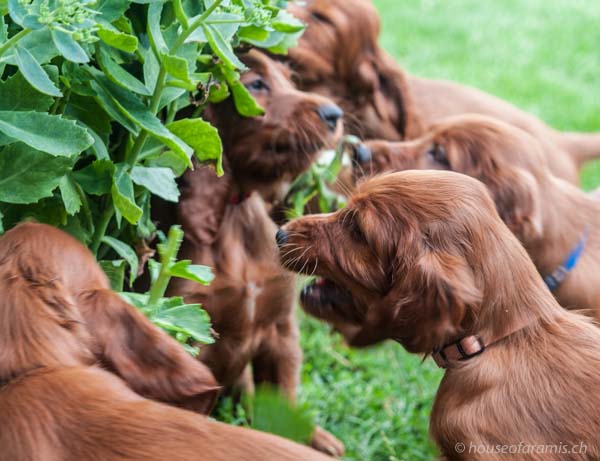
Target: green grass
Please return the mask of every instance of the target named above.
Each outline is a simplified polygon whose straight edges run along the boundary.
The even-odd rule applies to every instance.
[[[600,3],[583,0],[506,0],[493,2],[473,0],[374,0],[383,16],[382,44],[405,68],[416,75],[453,80],[477,87],[506,99],[538,116],[556,128],[600,132]],[[428,416],[441,374],[428,359],[424,364],[419,358],[405,353],[399,344],[390,343],[365,351],[354,351],[345,347],[338,336],[329,334],[327,327],[313,320],[302,318],[302,337],[305,359],[300,400],[311,408],[316,420],[345,442],[347,449],[346,459],[359,461],[432,460],[436,452],[428,438]],[[600,185],[600,162],[586,168],[582,176],[583,187],[589,188]]]

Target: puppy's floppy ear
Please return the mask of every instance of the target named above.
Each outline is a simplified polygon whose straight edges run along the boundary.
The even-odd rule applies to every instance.
[[[231,197],[233,186],[233,181],[229,173],[225,173],[222,177],[218,177],[212,168],[204,167],[199,167],[194,170],[189,170],[184,176],[184,183],[181,188],[182,194],[177,211],[178,221],[182,226],[188,239],[196,245],[211,245],[217,237],[219,228],[227,205]],[[228,165],[224,164],[224,168],[228,168]]]
[[[417,344],[421,343],[421,348],[428,351],[447,342],[451,337],[460,331],[463,322],[471,310],[477,309],[482,299],[482,294],[476,283],[473,271],[463,256],[457,256],[443,251],[427,249],[417,263],[415,278],[413,282],[416,290],[415,301],[422,304],[421,316],[418,327],[420,337],[415,338]]]
[[[103,363],[126,381],[133,390],[146,397],[185,407],[206,414],[210,412],[217,398],[220,388],[209,369],[203,364],[189,355],[177,342],[151,323],[139,310],[125,302],[118,294],[110,290],[99,290],[83,291],[78,298],[78,304],[88,328],[96,343],[96,354]]]
[[[348,340],[351,345],[359,347],[367,346],[385,339],[397,339],[411,352],[426,353],[446,343],[451,337],[459,332],[464,321],[468,318],[470,310],[478,309],[483,295],[476,284],[474,274],[464,258],[445,252],[428,249],[423,253],[412,267],[399,269],[405,274],[397,276],[398,281],[385,298],[376,305],[369,308],[360,332]]]
[[[528,242],[540,237],[542,232],[541,194],[536,180],[532,174],[520,168],[511,168],[509,172],[493,177],[486,184],[492,195],[499,215],[512,232],[523,242]]]

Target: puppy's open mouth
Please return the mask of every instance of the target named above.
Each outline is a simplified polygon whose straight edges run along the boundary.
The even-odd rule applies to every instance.
[[[348,291],[329,279],[319,277],[304,287],[301,293],[301,301],[305,309],[312,311],[316,309],[322,314],[324,309],[332,308],[343,312],[348,307],[354,305],[353,297]]]

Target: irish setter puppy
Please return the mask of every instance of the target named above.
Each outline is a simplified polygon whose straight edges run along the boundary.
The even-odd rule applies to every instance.
[[[600,458],[600,442],[596,434],[600,431],[600,332],[589,318],[561,308],[544,284],[524,249],[500,218],[485,187],[475,179],[454,172],[438,171],[407,171],[375,177],[359,185],[346,208],[332,214],[307,216],[288,223],[278,233],[282,261],[289,269],[324,277],[304,294],[304,303],[313,303],[346,323],[344,334],[351,345],[366,346],[389,338],[399,342],[411,353],[432,354],[439,366],[447,369],[434,402],[430,423],[431,435],[449,461],[488,461],[515,459],[523,461],[588,461]]]
[[[579,166],[587,160],[600,156],[600,134],[564,133],[554,130],[537,118],[496,97],[473,88],[446,81],[419,78],[405,72],[379,47],[380,18],[371,0],[308,0],[307,5],[290,4],[290,10],[309,25],[299,42],[299,46],[290,50],[290,57],[301,88],[310,91],[315,91],[333,98],[350,115],[346,121],[350,131],[366,139],[384,139],[392,141],[415,138],[434,123],[445,117],[467,113],[477,113],[498,118],[523,129],[553,148],[548,149],[550,166],[554,174],[577,184]]]
[[[250,69],[240,79],[265,110],[264,117],[245,118],[239,115],[230,100],[209,108],[208,118],[218,129],[223,140],[226,174],[220,179],[211,170],[203,168],[185,174],[178,214],[186,236],[180,257],[214,268],[216,278],[208,288],[183,280],[174,280],[169,292],[184,296],[188,302],[200,302],[209,313],[218,337],[214,345],[202,347],[200,359],[210,367],[220,384],[252,393],[254,383],[269,383],[278,387],[291,401],[295,400],[302,358],[294,310],[296,297],[296,278],[279,264],[273,235],[277,227],[269,216],[274,204],[283,199],[288,185],[297,175],[309,168],[321,149],[333,143],[342,133],[341,110],[329,100],[321,96],[298,91],[291,83],[287,69],[259,52],[253,51],[242,58]],[[316,449],[335,455],[343,454],[343,445],[334,437],[318,427],[311,443]]]
[[[545,147],[527,133],[513,126],[488,117],[471,115],[450,118],[434,126],[431,131],[417,140],[406,142],[373,141],[357,151],[355,162],[358,175],[408,169],[444,169],[458,172],[477,178],[488,187],[500,216],[524,245],[533,261],[560,303],[567,308],[586,309],[600,321],[600,201],[552,174],[546,160]]]
[[[195,397],[203,401],[207,411],[214,400],[216,386],[211,375],[200,363],[194,360],[173,340],[155,327],[141,314],[108,289],[107,280],[90,252],[77,241],[60,230],[42,224],[22,224],[7,232],[0,241],[0,417],[0,461],[58,460],[66,461],[99,460],[237,460],[241,461],[273,459],[293,461],[315,460],[324,461],[328,458],[310,449],[267,434],[214,422],[192,412],[146,398],[142,395],[176,403],[184,403]]]

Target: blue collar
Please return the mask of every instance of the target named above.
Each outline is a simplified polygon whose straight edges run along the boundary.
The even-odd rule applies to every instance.
[[[552,291],[559,287],[564,281],[572,270],[575,268],[583,253],[588,239],[588,230],[586,229],[583,233],[581,238],[577,245],[570,253],[564,262],[560,265],[550,274],[544,277],[544,281],[550,290]]]

